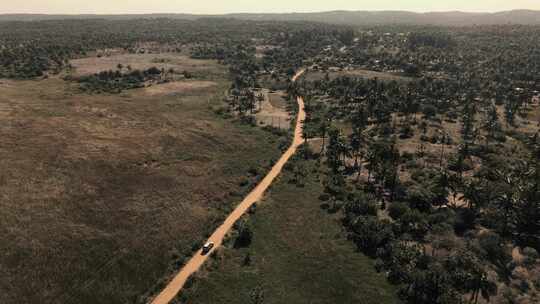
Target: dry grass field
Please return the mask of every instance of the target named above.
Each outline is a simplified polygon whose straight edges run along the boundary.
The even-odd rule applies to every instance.
[[[187,60],[175,64],[205,71],[210,77],[128,91],[119,95],[85,95],[78,92],[76,85],[55,77],[43,80],[23,81],[0,80],[0,282],[0,303],[134,303],[140,295],[151,291],[155,284],[187,255],[241,197],[275,157],[279,155],[277,137],[265,131],[220,118],[211,109],[220,104],[226,87],[226,69],[212,62]],[[79,72],[89,73],[115,66],[118,62],[105,57],[106,65],[85,63]],[[130,54],[122,64],[142,68],[134,63],[139,61]]]
[[[368,79],[372,79],[376,78],[383,81],[411,81],[413,78],[392,73],[384,72],[379,72],[370,70],[358,69],[353,70],[333,71],[328,72],[330,79],[332,79],[344,76],[363,78]],[[321,80],[326,76],[327,72],[321,71],[310,71],[304,75],[307,81]]]
[[[179,72],[187,70],[193,73],[210,70],[213,64],[210,60],[199,60],[191,59],[187,56],[175,53],[147,54],[126,54],[116,53],[109,56],[96,57],[96,56],[72,60],[71,64],[75,70],[75,76],[88,75],[108,70],[116,70],[120,63],[124,68],[131,67],[134,71],[135,69],[144,70],[153,67],[168,69],[172,68]]]

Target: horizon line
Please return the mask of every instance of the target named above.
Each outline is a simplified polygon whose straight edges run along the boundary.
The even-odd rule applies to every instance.
[[[120,13],[116,12],[112,13],[63,13],[59,12],[49,13],[17,12],[0,13],[0,16],[13,15],[36,15],[53,16],[57,15],[76,16],[110,16],[133,15],[181,15],[204,16],[222,16],[244,14],[268,15],[283,14],[313,14],[322,13],[345,12],[353,13],[358,12],[372,13],[391,12],[399,12],[421,14],[444,13],[455,13],[478,14],[495,14],[519,11],[523,11],[540,12],[540,10],[534,9],[516,9],[496,11],[478,11],[456,10],[441,10],[425,11],[403,10],[390,10],[386,9],[376,10],[351,10],[335,9],[337,10],[317,11],[303,11],[281,12],[238,12],[216,13],[202,13],[180,12],[134,12]]]

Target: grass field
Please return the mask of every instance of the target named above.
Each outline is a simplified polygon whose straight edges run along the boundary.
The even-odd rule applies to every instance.
[[[133,70],[137,69],[144,70],[152,67],[163,68],[167,70],[171,68],[179,72],[186,70],[194,73],[211,70],[214,64],[211,60],[201,60],[191,59],[187,56],[176,53],[146,54],[127,54],[120,53],[109,56],[95,57],[88,57],[73,60],[70,62],[74,69],[75,76],[88,75],[108,70],[116,70],[120,63],[126,70],[128,66]]]
[[[338,218],[321,209],[319,198],[322,188],[319,182],[315,180],[317,174],[310,174],[302,188],[288,182],[292,176],[291,171],[285,171],[249,220],[253,231],[253,240],[249,248],[233,249],[231,240],[228,246],[220,250],[204,271],[198,273],[192,286],[180,296],[178,302],[185,303],[225,303],[229,304],[240,303],[355,303],[376,304],[397,303],[394,288],[388,284],[384,276],[375,272],[373,260],[356,251],[353,245],[345,239]],[[304,163],[308,171],[314,170],[317,165],[314,161]],[[244,265],[245,256],[249,253],[252,261],[248,266]],[[262,294],[265,300],[258,302],[251,295]]]
[[[225,67],[205,61],[205,68],[212,79],[197,78],[175,85],[156,86],[126,92],[121,95],[85,95],[78,92],[75,85],[56,77],[30,81],[0,81],[0,246],[0,303],[135,303],[144,293],[151,293],[160,280],[179,267],[183,259],[221,220],[280,153],[278,148],[279,138],[262,130],[220,118],[212,111],[212,107],[220,104],[227,85]]]
[[[373,70],[355,69],[354,70],[334,71],[329,71],[328,74],[330,79],[345,76],[363,78],[368,79],[372,79],[376,78],[382,81],[410,81],[414,79],[414,78],[409,77],[394,73],[371,71]],[[310,71],[305,74],[305,79],[308,81],[322,80],[326,76],[327,72],[321,71]]]

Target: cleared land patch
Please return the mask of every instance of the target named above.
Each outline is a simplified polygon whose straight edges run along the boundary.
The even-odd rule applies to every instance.
[[[285,96],[283,92],[274,92],[270,93],[268,90],[264,89],[261,93],[265,99],[260,102],[260,106],[258,106],[258,112],[255,116],[259,124],[264,125],[270,126],[283,129],[290,129],[290,115],[287,110],[287,101],[285,100]]]

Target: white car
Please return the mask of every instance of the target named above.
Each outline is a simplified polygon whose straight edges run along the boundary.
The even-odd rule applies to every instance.
[[[205,244],[204,244],[202,248],[202,255],[205,255],[210,252],[213,247],[214,247],[214,243],[213,242],[209,242]]]

